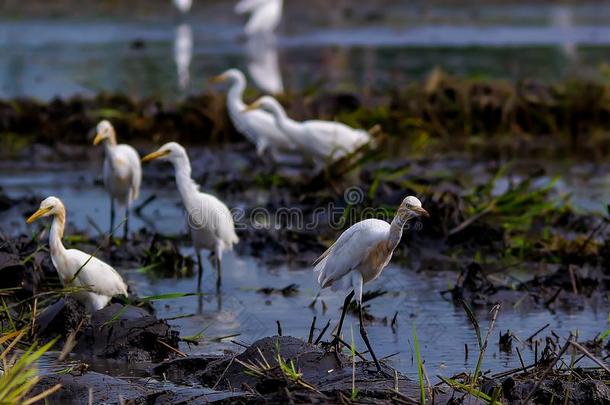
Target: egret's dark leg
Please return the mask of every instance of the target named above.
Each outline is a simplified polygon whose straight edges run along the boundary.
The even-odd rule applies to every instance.
[[[337,331],[335,332],[335,336],[338,343],[338,338],[340,338],[345,316],[349,305],[354,295],[354,290],[352,290],[346,297],[343,305],[342,312],[339,323],[338,324]]]
[[[110,227],[109,234],[112,239],[112,233],[114,229],[115,213],[115,211],[114,200],[112,196],[110,198]]]
[[[365,343],[372,358],[375,363],[378,373],[382,373],[383,371],[379,362],[370,344],[367,333],[366,329],[364,328],[363,317],[362,303],[359,303],[359,312],[360,332],[361,336]]]
[[[217,293],[221,292],[220,291],[222,281],[221,266],[221,262],[220,258],[218,254],[215,254],[217,273],[216,285]]]
[[[201,284],[203,271],[203,267],[201,255],[199,251],[197,251],[198,271],[198,280],[197,284],[198,292],[201,292]]]
[[[123,237],[124,241],[127,241],[129,229],[129,223],[130,209],[128,205],[127,204],[125,211],[124,233]]]

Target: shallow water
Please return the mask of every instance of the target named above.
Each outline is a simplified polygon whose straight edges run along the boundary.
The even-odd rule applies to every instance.
[[[223,260],[223,286],[221,296],[217,295],[214,288],[215,276],[209,264],[205,263],[204,296],[158,301],[155,305],[159,318],[176,318],[170,321],[185,337],[203,332],[204,342],[198,346],[182,345],[181,350],[189,354],[216,352],[226,350],[241,351],[240,347],[226,339],[221,342],[211,342],[214,338],[238,334],[234,339],[248,344],[261,337],[276,334],[276,321],[280,322],[284,334],[306,338],[314,315],[319,329],[329,320],[335,325],[343,299],[342,293],[324,292],[321,298],[328,308],[323,310],[321,301],[312,309],[308,307],[316,293],[311,268],[287,263],[277,266],[270,266],[256,258],[228,253]],[[476,363],[476,335],[463,310],[442,298],[440,292],[452,286],[458,276],[446,265],[437,265],[432,271],[418,272],[416,266],[400,265],[395,260],[377,281],[367,285],[366,290],[383,289],[388,293],[370,302],[370,312],[377,320],[367,327],[378,356],[383,357],[398,353],[387,360],[391,365],[413,377],[417,372],[413,364],[412,329],[415,324],[425,364],[431,379],[438,374],[448,376],[466,369],[472,370]],[[68,209],[68,221],[77,228],[95,235],[97,231],[89,222],[90,217],[104,232],[108,225],[108,202],[103,187],[93,185],[99,162],[92,161],[86,169],[70,170],[14,172],[0,171],[0,184],[10,196],[40,195],[55,194],[63,199]],[[512,353],[501,352],[497,344],[499,331],[509,330],[523,340],[547,323],[552,324],[542,335],[547,336],[551,330],[564,337],[577,330],[581,339],[589,339],[605,328],[608,316],[606,304],[592,299],[581,308],[560,309],[554,313],[541,309],[502,307],[485,359],[484,368],[499,371],[519,367],[519,361],[514,348]],[[132,229],[154,226],[158,232],[169,235],[183,235],[185,226],[177,194],[173,188],[152,190],[144,181],[143,198],[153,193],[159,197],[143,210],[146,218],[133,217]],[[196,277],[177,279],[152,278],[134,269],[119,268],[126,280],[139,295],[154,295],[166,293],[196,291]],[[137,375],[145,365],[119,365],[96,360],[87,360],[95,370],[122,375]],[[3,216],[0,226],[4,232],[32,231],[23,224],[24,213],[18,210]],[[293,283],[299,285],[299,293],[292,298],[276,294],[268,296],[256,291],[266,287],[283,288]],[[357,318],[348,315],[343,336],[350,341],[352,332],[358,349],[365,350],[359,335]],[[530,348],[516,342],[512,345],[521,348],[525,363],[532,363],[534,354]],[[486,310],[478,310],[477,315],[485,331],[489,315]],[[518,279],[532,276],[526,272],[521,273],[517,270],[512,276]],[[395,334],[389,324],[398,311]],[[192,247],[183,246],[183,253],[193,255]],[[465,344],[469,347],[470,356],[465,357]],[[47,367],[57,369],[52,363]]]
[[[610,47],[610,6],[606,4],[552,5],[523,3],[480,6],[425,5],[408,2],[390,2],[376,7],[353,1],[343,1],[327,13],[316,13],[317,9],[328,9],[324,3],[299,1],[287,3],[283,24],[276,38],[262,41],[242,38],[242,17],[234,15],[231,2],[196,1],[191,14],[181,17],[172,9],[169,1],[126,11],[82,9],[82,3],[68,3],[51,14],[7,9],[0,19],[0,98],[31,97],[49,99],[55,96],[93,95],[100,91],[119,91],[135,97],[155,96],[167,101],[204,90],[208,79],[230,67],[237,67],[250,73],[250,79],[258,77],[258,87],[273,92],[281,82],[286,89],[299,90],[320,84],[335,90],[387,89],[396,83],[419,79],[435,67],[460,75],[517,79],[530,77],[549,80],[570,75],[597,76],[601,65],[607,64]]]

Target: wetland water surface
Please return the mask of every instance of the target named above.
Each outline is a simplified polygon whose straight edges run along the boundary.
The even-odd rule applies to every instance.
[[[287,2],[284,23],[276,39],[260,43],[242,39],[242,20],[232,12],[232,2],[196,1],[190,14],[183,18],[173,13],[169,1],[159,3],[157,8],[141,6],[126,10],[120,8],[83,10],[68,0],[64,8],[50,16],[7,8],[0,22],[0,98],[29,97],[50,99],[56,96],[93,95],[100,91],[121,92],[138,98],[152,96],[171,101],[189,92],[199,93],[208,79],[230,67],[236,67],[255,75],[262,72],[262,82],[276,76],[275,80],[294,92],[322,84],[341,91],[376,86],[392,88],[396,81],[417,80],[437,66],[452,73],[476,77],[497,77],[509,79],[538,78],[546,80],[573,75],[595,76],[607,60],[610,44],[610,5],[601,3],[556,5],[523,3],[479,6],[411,4],[407,2],[388,2],[376,8],[361,2],[343,1],[327,13],[315,13],[316,8],[327,9],[325,1],[316,1],[313,7],[306,1]]]
[[[316,293],[311,267],[298,262],[270,265],[268,260],[231,253],[225,256],[223,263],[223,286],[221,294],[217,295],[214,286],[215,277],[206,261],[203,285],[205,295],[158,301],[155,308],[160,318],[173,318],[170,322],[184,337],[203,333],[204,342],[197,346],[182,343],[181,350],[188,354],[215,353],[225,350],[241,351],[240,347],[226,339],[220,342],[210,341],[217,337],[237,335],[231,339],[248,344],[277,332],[276,320],[280,322],[283,334],[306,338],[313,315],[317,317],[317,327],[322,328],[329,319],[333,327],[337,321],[344,296],[326,290],[313,308],[309,306]],[[375,318],[368,327],[370,336],[379,356],[390,356],[388,363],[412,377],[416,377],[412,340],[412,328],[415,324],[428,374],[449,376],[474,367],[477,360],[476,334],[462,309],[440,294],[455,284],[457,277],[453,263],[440,257],[431,265],[405,260],[399,254],[378,280],[366,286],[366,291],[383,290],[387,293],[370,301],[368,311]],[[36,168],[18,173],[5,171],[0,172],[0,185],[11,198],[53,194],[61,197],[67,205],[69,224],[92,235],[97,235],[96,226],[106,231],[108,224],[108,199],[103,188],[94,182],[101,162],[94,160],[88,163],[73,162],[43,170]],[[607,322],[607,309],[601,300],[592,299],[573,305],[561,305],[553,311],[538,307],[505,304],[502,308],[485,359],[484,368],[497,372],[518,367],[520,363],[514,347],[519,347],[526,363],[533,362],[535,352],[528,346],[514,341],[512,351],[502,351],[498,344],[499,332],[509,330],[523,341],[548,322],[545,336],[552,331],[563,337],[576,330],[583,340],[593,338]],[[131,221],[132,231],[145,227],[166,235],[179,236],[185,234],[185,224],[177,193],[172,183],[152,188],[144,176],[142,199],[154,193],[157,197]],[[141,296],[196,291],[196,276],[183,278],[168,278],[154,277],[136,268],[123,268],[117,266],[130,286]],[[6,233],[31,232],[23,223],[23,206],[18,205],[3,216],[0,226]],[[143,364],[123,365],[87,358],[93,369],[120,375],[138,374]],[[344,336],[350,340],[352,331],[358,348],[364,350],[356,317],[348,316]],[[294,294],[264,293],[259,290],[270,287],[281,289],[295,283],[298,289]],[[488,310],[475,311],[484,331],[489,321]],[[533,276],[528,272],[516,270],[509,275],[516,280],[525,281]],[[195,254],[189,245],[180,245],[184,255]],[[229,206],[239,205],[245,202],[228,200]],[[392,317],[397,313],[396,323],[392,329]],[[317,256],[320,252],[302,252]],[[465,356],[465,344],[469,349],[469,355]]]

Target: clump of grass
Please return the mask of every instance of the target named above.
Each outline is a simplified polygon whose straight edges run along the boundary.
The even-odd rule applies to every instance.
[[[54,345],[57,340],[54,340],[40,347],[36,344],[31,345],[21,355],[13,352],[27,331],[25,329],[5,334],[0,339],[0,345],[7,346],[0,355],[3,373],[0,377],[0,403],[5,404],[17,404],[28,405],[33,404],[44,399],[62,387],[58,384],[30,398],[29,395],[32,390],[40,380],[36,364],[36,361]]]

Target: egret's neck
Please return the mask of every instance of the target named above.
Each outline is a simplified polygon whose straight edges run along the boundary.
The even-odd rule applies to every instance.
[[[106,158],[109,162],[112,167],[115,168],[116,145],[116,139],[113,137],[109,137],[111,138],[106,138],[103,142]]]
[[[191,166],[188,157],[185,156],[181,158],[173,161],[175,173],[176,184],[185,206],[189,203],[189,197],[198,191],[198,186],[193,180],[191,176]]]
[[[65,210],[60,210],[54,215],[49,235],[49,244],[52,258],[60,257],[65,255],[66,250],[62,242],[62,239],[64,232],[66,216]],[[52,260],[55,262],[55,259]]]
[[[243,110],[245,107],[243,100],[243,94],[245,90],[246,86],[245,78],[241,76],[236,76],[232,84],[228,93],[228,98],[231,106],[239,109],[239,111]]]
[[[391,223],[390,230],[390,234],[389,241],[391,245],[392,249],[395,249],[402,237],[403,230],[404,226],[411,218],[408,210],[400,206],[394,218]]]
[[[300,136],[303,129],[301,125],[297,122],[288,117],[285,111],[282,107],[278,105],[274,105],[270,112],[273,116],[275,120],[277,126],[287,135],[291,138]]]

